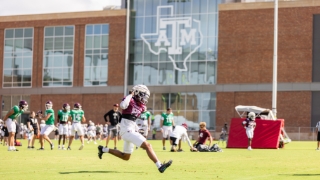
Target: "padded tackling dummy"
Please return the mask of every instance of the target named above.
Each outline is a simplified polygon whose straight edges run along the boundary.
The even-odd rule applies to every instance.
[[[273,120],[266,120],[256,119],[256,127],[254,131],[254,135],[252,141],[252,148],[271,149],[277,149],[279,145],[280,134],[281,132],[281,128],[284,127],[284,121],[283,119]],[[229,133],[227,148],[247,148],[248,146],[248,139],[246,133],[246,131],[243,126],[242,123],[245,119],[241,118],[232,118]]]

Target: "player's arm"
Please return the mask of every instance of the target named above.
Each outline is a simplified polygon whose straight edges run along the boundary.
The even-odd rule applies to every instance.
[[[109,124],[110,126],[110,117],[109,116],[111,112],[110,110],[109,112],[105,114],[105,120],[108,126]]]
[[[82,120],[83,123],[87,122],[86,121],[86,119],[84,115],[83,115],[81,120]]]
[[[151,114],[148,118],[148,131],[150,131],[151,123]]]
[[[211,147],[211,145],[213,141],[213,139],[210,133],[209,134],[209,143],[208,147]]]
[[[14,110],[12,108],[6,115],[4,118],[4,122],[5,121],[9,118],[8,117],[14,114]]]
[[[172,126],[175,127],[174,116],[172,119]]]
[[[132,99],[134,92],[134,91],[130,93],[132,94],[127,95],[123,101],[122,99],[122,102],[120,104],[121,109],[127,109],[127,108],[129,105],[131,99]]]
[[[244,121],[243,120],[242,125],[246,130],[246,121]]]
[[[188,136],[187,132],[183,132],[185,133],[183,134],[185,137],[190,148],[190,150],[194,150],[195,149],[192,145]]]
[[[30,121],[27,121],[27,127],[31,132],[32,129],[30,123]]]
[[[60,121],[61,117],[59,113],[58,112],[57,119],[57,123],[61,124],[60,123]]]
[[[51,117],[52,113],[48,113],[47,116],[40,118],[46,121]]]

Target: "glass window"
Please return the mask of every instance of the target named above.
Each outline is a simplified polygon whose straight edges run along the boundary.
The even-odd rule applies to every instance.
[[[33,47],[33,28],[21,28],[17,29],[5,29],[5,37],[4,41],[5,43],[3,61],[3,87],[31,87],[31,79],[32,74],[28,72],[32,72]]]
[[[211,84],[215,84],[214,76],[216,69],[212,61],[217,61],[218,11],[218,5],[222,0],[192,0],[188,1],[164,0],[134,0],[130,7],[132,15],[130,23],[130,51],[129,60],[130,64],[129,71],[129,84],[132,85],[138,82],[150,85],[168,85],[175,84],[180,85]],[[150,65],[158,63],[158,66],[153,73],[158,75],[158,81],[150,80]],[[136,74],[141,74],[143,78],[134,78]]]
[[[72,86],[73,78],[73,65],[74,43],[74,26],[58,26],[54,27],[45,27],[44,47],[43,70],[43,87],[50,87],[55,86],[59,87],[63,86],[64,87],[68,87]]]
[[[86,25],[86,45],[85,49],[84,70],[84,86],[107,86],[108,74],[108,59],[109,31],[109,24],[96,24],[92,25]]]

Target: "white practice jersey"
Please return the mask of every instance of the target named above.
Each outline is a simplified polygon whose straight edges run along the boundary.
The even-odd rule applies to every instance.
[[[179,139],[179,140],[183,138],[183,139],[187,140],[187,141],[190,147],[191,146],[192,146],[187,133],[187,129],[185,127],[178,125],[174,127],[176,128],[170,133],[170,137],[173,137]]]

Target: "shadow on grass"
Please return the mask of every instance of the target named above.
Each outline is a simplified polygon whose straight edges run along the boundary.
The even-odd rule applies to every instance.
[[[320,176],[320,174],[278,174],[281,176]]]
[[[58,172],[61,174],[70,174],[85,173],[143,173],[141,172],[125,172],[111,171],[76,171],[74,172]]]

